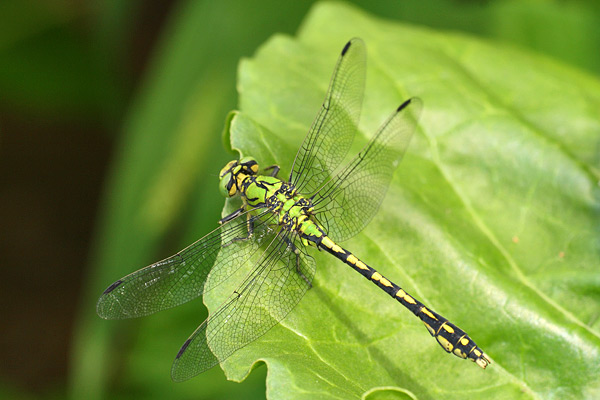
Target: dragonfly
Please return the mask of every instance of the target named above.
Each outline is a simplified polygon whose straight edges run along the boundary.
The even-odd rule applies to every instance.
[[[172,380],[182,381],[204,372],[263,335],[287,316],[311,287],[316,269],[315,261],[306,249],[313,247],[326,252],[351,267],[417,316],[445,351],[485,368],[492,361],[463,330],[435,312],[339,244],[360,232],[376,213],[385,195],[394,172],[404,155],[415,130],[422,108],[421,99],[414,97],[406,100],[389,116],[362,150],[348,163],[342,166],[356,134],[363,99],[366,75],[366,48],[362,39],[354,38],[344,46],[336,64],[324,102],[295,157],[288,180],[278,178],[279,166],[270,166],[259,172],[259,164],[252,156],[230,161],[220,172],[219,190],[227,197],[241,197],[241,205],[237,210],[221,219],[217,228],[175,255],[141,269],[114,282],[102,294],[97,303],[97,313],[104,319],[120,319],[144,316],[182,304],[198,297],[222,283],[244,266],[250,271],[222,305],[203,322],[184,343],[175,358],[171,372]]]

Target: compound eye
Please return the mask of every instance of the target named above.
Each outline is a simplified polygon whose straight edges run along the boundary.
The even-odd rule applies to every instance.
[[[237,160],[233,160],[229,162],[228,162],[225,167],[223,167],[219,174],[219,178],[221,178],[221,179],[236,165],[238,161]]]
[[[221,194],[225,197],[231,197],[235,195],[237,191],[237,187],[234,183],[233,177],[231,173],[227,173],[226,175],[221,177],[219,185],[219,189]]]
[[[248,173],[257,174],[259,167],[257,161],[252,157],[244,157],[238,162],[244,167]]]

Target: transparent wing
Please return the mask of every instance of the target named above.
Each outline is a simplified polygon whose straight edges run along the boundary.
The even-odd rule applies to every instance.
[[[331,79],[330,85],[321,109],[303,142],[295,158],[289,180],[301,193],[310,194],[314,193],[326,180],[330,178],[349,150],[356,132],[362,104],[365,83],[366,53],[364,42],[360,39],[355,38],[348,42],[344,48],[338,60]]]
[[[417,98],[412,98],[403,103],[386,121],[379,129],[371,140],[355,158],[338,174],[321,188],[313,198],[314,213],[319,222],[328,230],[328,234],[336,241],[343,241],[353,236],[362,230],[376,213],[385,195],[394,171],[400,162],[410,142],[420,115],[423,103]]]
[[[248,216],[253,211],[246,211],[236,218],[220,226],[177,254],[132,273],[115,282],[106,289],[97,302],[97,313],[104,319],[119,319],[143,316],[179,305],[195,298],[218,285],[243,265],[259,247],[261,243],[274,237],[271,226],[273,215],[270,211],[263,211],[259,214],[251,217],[254,233],[252,238],[244,240],[248,235]],[[219,263],[214,264],[220,251]],[[211,279],[206,283],[210,273]]]
[[[261,260],[240,286],[214,314],[204,321],[183,345],[174,362],[172,369],[172,378],[176,381],[186,380],[206,370],[223,361],[236,351],[260,337],[285,317],[297,304],[309,288],[315,272],[315,263],[313,258],[306,254],[302,246],[297,246],[298,254],[293,252],[286,236],[289,233],[282,230],[266,249],[263,254]]]

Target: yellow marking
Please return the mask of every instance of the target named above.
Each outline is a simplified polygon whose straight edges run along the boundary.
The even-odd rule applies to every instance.
[[[355,265],[358,260],[357,257],[352,254],[350,254],[347,259],[347,261],[351,264]]]
[[[258,171],[258,164],[254,164],[251,168],[252,171],[256,174]]]
[[[452,334],[453,333],[455,332],[453,328],[445,323],[442,325],[442,329],[443,327],[447,332]]]
[[[374,272],[371,277],[371,280],[378,281],[382,278],[382,275],[380,273],[376,272]]]
[[[477,357],[479,357],[483,354],[477,349],[474,349],[473,351]]]
[[[241,187],[242,185],[243,180],[246,178],[246,175],[242,174],[238,174],[237,177],[237,183],[238,187]]]
[[[460,343],[465,346],[469,343],[469,340],[463,337],[463,338],[460,339]]]
[[[435,320],[437,320],[437,319],[427,308],[423,307],[421,310],[422,312],[431,318]]]
[[[326,236],[324,237],[323,238],[321,244],[322,244],[326,247],[331,249],[335,244],[330,238]]]
[[[380,283],[387,287],[392,287],[392,285],[390,281],[383,277],[380,279]]]
[[[406,294],[405,290],[399,289],[396,294],[395,296],[401,298],[402,300]]]
[[[333,242],[329,237],[325,236],[322,241],[321,243],[326,247],[330,249],[334,252],[339,253],[344,253],[344,252],[341,247]]]
[[[357,261],[355,265],[360,269],[364,270],[368,270],[368,268],[362,261],[358,260]]]
[[[434,330],[429,324],[425,323],[424,324],[432,336],[435,336],[435,332]]]
[[[405,294],[404,299],[407,303],[412,304],[416,304],[416,303],[415,299],[410,296],[407,294]]]
[[[462,351],[458,348],[455,348],[453,352],[455,355],[463,359],[467,357],[467,355]]]
[[[300,215],[302,216],[298,217],[297,224],[301,224],[307,217],[306,215]]]
[[[438,341],[446,351],[450,352],[453,350],[453,346],[447,339],[442,336],[437,336],[436,338]]]

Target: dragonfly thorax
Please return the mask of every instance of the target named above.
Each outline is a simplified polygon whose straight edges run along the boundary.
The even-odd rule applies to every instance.
[[[310,225],[316,225],[313,214],[314,208],[311,200],[298,193],[294,185],[285,182],[274,176],[256,175],[252,176],[246,176],[239,186],[239,193],[242,197],[248,206],[256,208],[267,208],[276,216],[278,225],[289,231],[296,231],[302,233]]]

